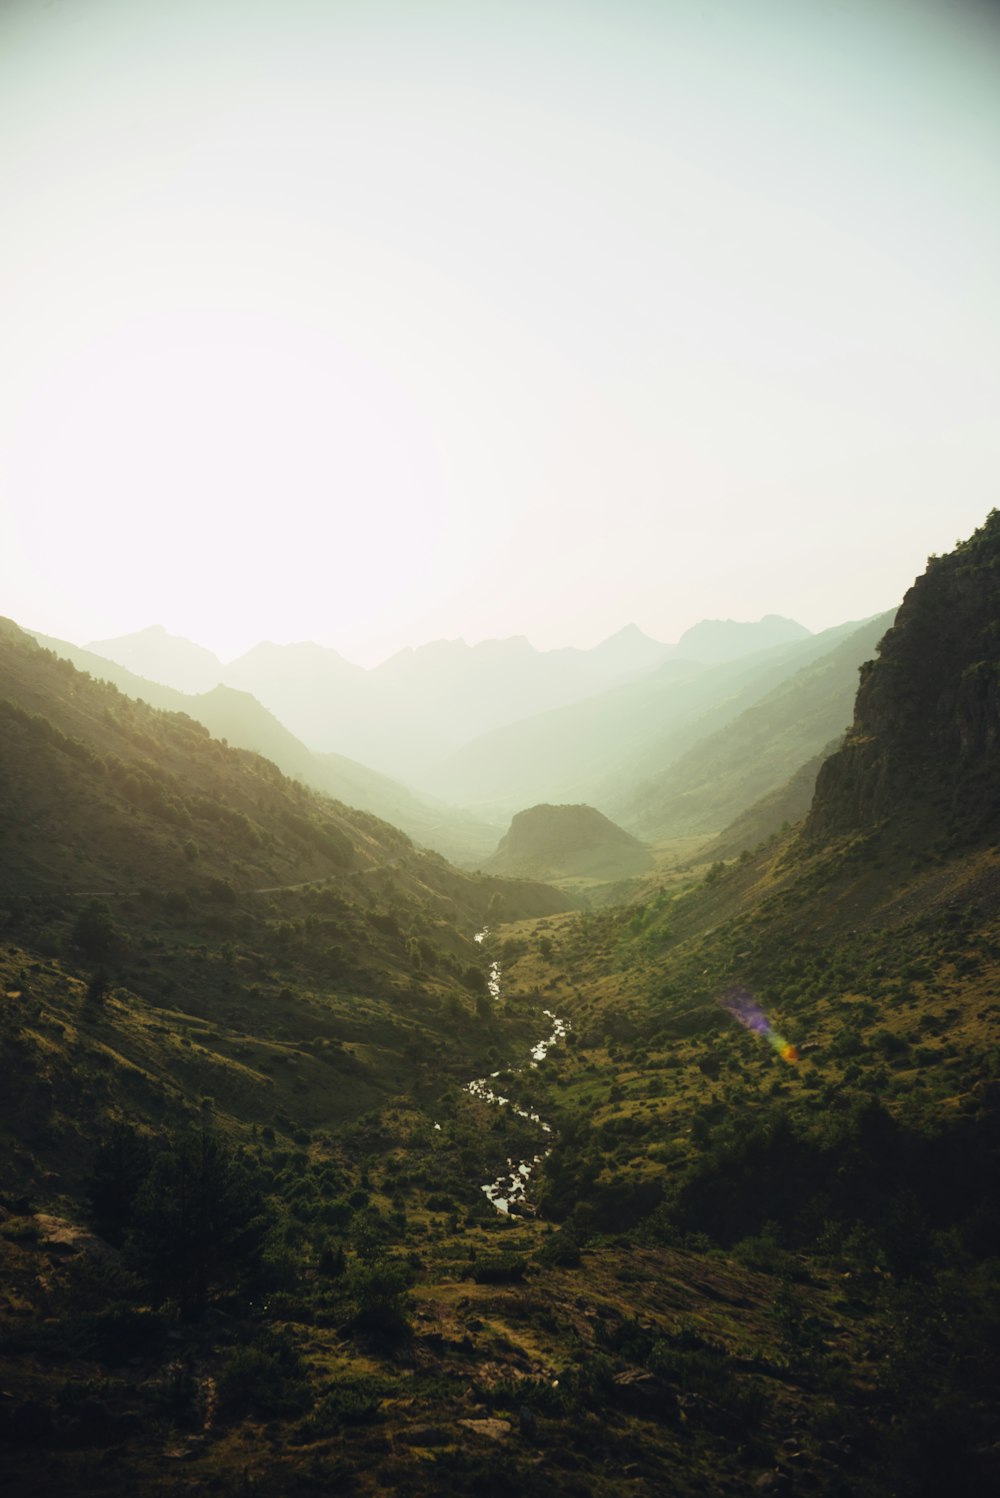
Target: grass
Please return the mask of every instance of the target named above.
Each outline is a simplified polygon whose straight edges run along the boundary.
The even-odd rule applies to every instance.
[[[16,1137],[25,1180],[39,1180],[49,1158],[63,1162],[62,1211],[76,1214],[89,1155],[73,1119],[97,1108],[143,1107],[152,1134],[210,1096],[213,1125],[250,1150],[283,1214],[284,1256],[295,1272],[254,1307],[232,1307],[214,1324],[181,1326],[162,1359],[116,1369],[69,1350],[85,1286],[77,1256],[52,1265],[29,1211],[5,1219],[0,1244],[9,1307],[0,1317],[3,1380],[19,1408],[32,1401],[49,1411],[44,1463],[32,1444],[5,1458],[14,1492],[42,1470],[49,1491],[92,1490],[96,1472],[111,1491],[170,1492],[194,1481],[220,1492],[352,1491],[461,1492],[485,1483],[493,1490],[618,1494],[625,1471],[634,1491],[742,1492],[775,1467],[823,1492],[837,1490],[863,1462],[872,1494],[920,1490],[898,1442],[874,1446],[866,1430],[892,1430],[906,1384],[901,1281],[857,1232],[765,1223],[725,1244],[682,1216],[717,1141],[782,1116],[804,1130],[822,1127],[875,1083],[890,1115],[912,1130],[971,1115],[992,1072],[998,1014],[989,976],[996,929],[990,912],[955,924],[919,883],[902,911],[895,948],[870,932],[840,939],[836,901],[827,931],[771,949],[744,905],[712,934],[724,952],[741,951],[785,1030],[813,1047],[793,1069],[703,1001],[679,1007],[662,993],[704,983],[706,946],[695,919],[664,900],[628,931],[636,912],[527,921],[501,930],[507,994],[491,1038],[516,1058],[544,1006],[572,1019],[572,1040],[521,1082],[561,1135],[539,1185],[543,1209],[567,1168],[575,1181],[565,1230],[543,1217],[499,1218],[477,1190],[518,1141],[455,1083],[483,1070],[461,1024],[417,1007],[404,1026],[407,1044],[427,1036],[437,1077],[421,1081],[420,1051],[402,1052],[397,1000],[303,983],[286,949],[263,949],[247,976],[283,999],[236,1000],[229,967],[199,956],[196,937],[173,955],[178,971],[201,977],[196,1006],[162,1008],[132,988],[117,990],[92,1014],[65,957],[34,958],[26,946],[4,951],[0,988],[28,995],[7,1005],[4,1037],[14,1040],[37,1119]],[[373,1244],[411,1280],[402,1323],[359,1323],[352,1298],[355,1268]],[[955,1266],[953,1291],[930,1262],[928,1296],[960,1294],[989,1330],[994,1289]],[[659,1185],[661,1206],[602,1220],[601,1197],[627,1181]],[[778,852],[756,875],[767,920],[790,920]],[[984,1390],[960,1385],[970,1427],[937,1411],[974,1463]],[[73,1411],[90,1397],[107,1407],[88,1445]],[[332,1279],[317,1268],[324,1243],[345,1249],[345,1273]],[[497,1447],[460,1420],[506,1420],[511,1430]],[[499,1262],[525,1266],[506,1284],[475,1271]],[[715,916],[729,875],[697,898]],[[242,1389],[219,1401],[206,1425],[206,1389]],[[961,878],[989,877],[986,853]],[[567,1233],[568,1263],[548,1248]],[[191,1380],[169,1371],[180,1353]],[[756,1172],[780,1177],[761,1155]],[[675,934],[656,945],[661,922]],[[247,1027],[266,1015],[266,1035]],[[919,1335],[940,1338],[933,1319]]]
[[[625,906],[560,914],[557,896],[458,874],[373,820],[321,802],[258,762],[32,656],[7,631],[0,642],[12,694],[0,731],[21,768],[3,809],[12,828],[0,963],[0,1144],[8,1165],[0,1217],[0,1478],[11,1493],[458,1494],[744,1493],[763,1485],[884,1498],[991,1492],[999,1479],[991,1425],[1000,1373],[1000,1216],[995,1191],[1000,1083],[998,852],[983,836],[939,834],[942,812],[816,840],[777,837],[748,857],[685,869],[680,848],[662,852],[672,871]],[[490,1072],[553,1124],[552,1151],[532,1183],[537,1215],[499,1217],[479,1187],[539,1143],[526,1124],[467,1095],[463,1082]],[[791,1067],[715,1002],[734,983],[750,989],[802,1057]],[[200,1282],[175,1250],[210,1229],[226,1206],[231,1257]],[[177,1143],[191,1134],[220,1172],[211,1210],[180,1214],[200,1177]],[[547,1007],[571,1021],[570,1036],[539,1068],[518,1070]],[[81,888],[117,869],[114,897],[81,924]],[[95,1158],[103,1165],[105,1244],[87,1232]],[[26,820],[59,804],[67,832],[25,839]],[[504,964],[504,1001],[478,1004],[485,962]],[[170,1221],[177,1266],[150,1245],[149,1221]],[[96,1150],[110,1126],[128,1120],[136,1150]],[[131,882],[145,847],[150,888]],[[494,933],[484,952],[470,936],[487,923]]]

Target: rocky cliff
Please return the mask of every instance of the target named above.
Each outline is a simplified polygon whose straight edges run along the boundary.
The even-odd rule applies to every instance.
[[[841,750],[825,762],[819,774],[806,834],[835,834],[892,822],[914,843],[975,838],[995,832],[1000,820],[1000,512],[993,510],[982,527],[946,556],[931,558],[927,569],[906,595],[895,622],[878,647],[878,658],[862,666],[853,725]]]

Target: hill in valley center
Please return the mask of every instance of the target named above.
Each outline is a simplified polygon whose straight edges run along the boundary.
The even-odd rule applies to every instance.
[[[592,807],[585,805],[554,805],[542,804],[516,814],[496,853],[484,867],[491,872],[550,880],[581,878],[608,880],[626,879],[646,872],[651,863],[649,851],[644,844]]]

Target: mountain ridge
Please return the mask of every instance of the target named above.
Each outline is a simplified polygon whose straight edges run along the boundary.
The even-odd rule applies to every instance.
[[[40,644],[98,680],[109,680],[130,697],[167,711],[182,712],[203,723],[215,737],[227,739],[237,747],[252,750],[275,762],[284,772],[345,803],[376,814],[447,856],[464,863],[478,862],[494,845],[497,830],[456,809],[422,796],[409,787],[343,755],[317,753],[307,748],[278,718],[246,690],[222,682],[206,692],[194,694],[141,678],[107,658],[45,635],[28,631]]]
[[[658,838],[700,833],[717,833],[766,797],[776,792],[825,746],[839,741],[847,730],[857,689],[858,675],[895,617],[891,610],[861,626],[824,655],[795,671],[722,727],[702,737],[667,768],[632,790],[627,800],[608,800],[609,810],[640,836]],[[781,825],[782,817],[768,831]]]
[[[148,838],[169,844],[179,888],[120,895],[103,917],[39,880],[39,899],[2,895],[0,1127],[12,1185],[0,1200],[1,1473],[20,1490],[285,1492],[580,1494],[802,1491],[910,1498],[995,1491],[998,1291],[1000,857],[995,846],[1000,534],[989,532],[916,589],[863,681],[848,742],[820,771],[810,824],[726,863],[651,880],[628,906],[552,915],[536,890],[460,875],[375,820],[334,807],[178,716],[131,704],[0,629],[6,684],[3,828],[16,834],[12,870],[23,878],[27,853],[127,871],[121,838],[149,865]],[[211,890],[234,856],[267,874],[338,870],[305,888]],[[531,1199],[523,1214],[499,1215],[482,1188],[528,1174]],[[193,1239],[222,1270],[192,1284],[185,1251]],[[204,846],[180,866],[185,812],[205,825]],[[118,945],[110,978],[94,964],[109,914]],[[113,791],[115,814],[82,827],[74,795],[102,806]],[[227,1211],[247,1233],[218,1242]],[[324,849],[310,830],[343,832]]]
[[[436,773],[419,780],[428,791],[441,793],[446,786],[469,807],[493,814],[509,814],[525,805],[548,801],[584,801],[621,819],[622,782],[638,784],[665,769],[708,734],[722,728],[797,669],[833,649],[860,627],[854,622],[730,661],[711,665],[673,656],[636,680],[617,684],[603,693],[523,719],[475,739],[451,756]]]
[[[540,652],[523,635],[469,645],[462,639],[439,640],[403,649],[371,669],[355,666],[335,651],[311,642],[286,646],[263,642],[225,665],[199,647],[157,629],[100,643],[100,652],[145,675],[184,686],[193,680],[192,651],[197,659],[198,689],[222,682],[250,692],[312,750],[342,754],[398,779],[418,783],[423,772],[444,762],[459,746],[484,733],[547,708],[583,700],[620,682],[641,678],[678,654],[695,658],[701,625],[686,633],[687,646],[661,644],[630,624],[588,650],[570,646]],[[755,624],[704,622],[710,637],[723,634],[707,653],[737,656],[759,646],[761,631],[803,634],[803,627],[771,616]],[[142,650],[152,640],[154,648],[149,669],[143,669]],[[172,666],[167,658],[174,644],[178,655]]]

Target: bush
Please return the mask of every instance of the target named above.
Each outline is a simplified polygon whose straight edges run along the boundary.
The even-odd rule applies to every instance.
[[[504,1255],[499,1257],[479,1262],[471,1272],[471,1276],[477,1284],[505,1284],[520,1283],[524,1280],[527,1266],[523,1258],[512,1255]]]
[[[764,1273],[780,1276],[796,1275],[801,1267],[795,1256],[787,1251],[781,1243],[778,1225],[770,1221],[765,1223],[759,1235],[746,1237],[734,1246],[734,1254],[741,1262],[752,1268]]]
[[[352,1269],[349,1279],[349,1289],[352,1302],[355,1308],[354,1321],[356,1328],[392,1337],[402,1336],[409,1331],[409,1274],[404,1265],[391,1260],[379,1259],[372,1263],[358,1264]]]
[[[293,1437],[300,1443],[311,1442],[337,1433],[346,1427],[368,1424],[377,1419],[382,1402],[383,1387],[379,1380],[367,1376],[358,1379],[340,1380],[329,1386],[323,1398],[297,1428]]]
[[[306,1366],[288,1334],[269,1332],[261,1335],[254,1343],[237,1349],[222,1368],[217,1381],[218,1406],[220,1413],[237,1418],[251,1416],[264,1418],[302,1413],[313,1402],[306,1375]]]
[[[581,1247],[578,1233],[571,1226],[564,1226],[561,1230],[551,1235],[536,1252],[535,1257],[538,1262],[549,1267],[576,1268],[581,1265]]]

